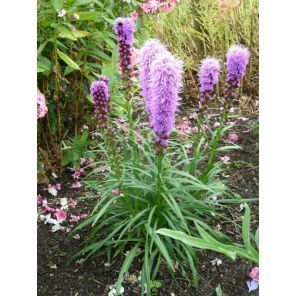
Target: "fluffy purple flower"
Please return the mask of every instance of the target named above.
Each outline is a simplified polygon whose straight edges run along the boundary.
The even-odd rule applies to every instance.
[[[107,77],[102,76],[98,81],[92,83],[90,87],[90,91],[92,98],[93,96],[94,102],[95,112],[96,112],[98,119],[98,127],[101,128],[107,128],[108,126],[107,121],[108,123],[109,102],[110,95],[109,94],[109,81]]]
[[[141,88],[141,93],[145,100],[146,108],[149,118],[151,124],[151,74],[150,76],[152,62],[156,59],[159,54],[162,54],[167,51],[164,45],[161,44],[158,40],[154,39],[148,39],[144,44],[140,50],[138,61],[139,65],[139,77]]]
[[[182,86],[182,80],[183,64],[167,51],[166,53],[161,54],[152,62],[150,75],[151,79],[151,112],[152,116],[151,121],[152,127],[155,134],[155,140],[158,150],[167,147],[167,141],[173,128],[175,121],[175,116],[180,98],[178,95]]]
[[[114,25],[114,30],[117,36],[118,41],[119,45],[119,52],[120,60],[119,62],[122,73],[122,78],[128,80],[130,77],[131,72],[132,68],[131,63],[132,58],[133,40],[133,34],[135,29],[133,20],[130,18],[124,18],[120,17],[115,20]]]
[[[227,60],[227,82],[230,86],[237,87],[239,86],[241,78],[245,75],[247,65],[249,61],[250,55],[250,53],[248,49],[242,45],[238,44],[239,45],[233,45],[228,51],[226,56]]]
[[[201,61],[201,63],[199,71],[198,76],[200,87],[200,104],[199,109],[201,109],[203,104],[205,104],[211,97],[214,90],[214,86],[218,83],[221,66],[220,62],[217,59],[210,57],[207,58]]]

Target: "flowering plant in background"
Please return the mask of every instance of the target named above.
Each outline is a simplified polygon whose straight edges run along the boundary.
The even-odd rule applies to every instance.
[[[119,50],[119,55],[120,59],[119,60],[120,68],[122,72],[122,79],[128,82],[128,86],[131,86],[130,78],[132,67],[131,63],[132,61],[133,39],[133,34],[135,30],[134,21],[130,18],[124,18],[120,17],[115,20],[114,25],[114,30],[116,34],[118,40]]]
[[[43,94],[39,93],[37,96],[37,119],[43,118],[46,114],[48,111],[48,109],[46,103],[45,98]]]
[[[109,90],[109,81],[107,77],[103,76],[97,81],[92,83],[90,87],[90,93],[94,100],[94,106],[97,117],[98,126],[100,129],[104,128],[108,128],[108,122],[109,116],[108,118],[109,108],[109,97],[110,99]]]
[[[246,282],[249,290],[249,292],[253,291],[259,288],[259,267],[254,267],[249,274],[249,277],[253,278],[251,279],[253,280],[249,281]]]
[[[142,5],[142,9],[144,13],[154,13],[163,12],[167,13],[172,12],[174,8],[179,1],[180,0],[148,0]]]
[[[213,168],[213,161],[216,154],[216,149],[221,136],[222,131],[224,127],[225,121],[227,120],[229,111],[233,104],[233,100],[237,97],[238,88],[243,77],[245,75],[250,56],[250,53],[248,49],[242,45],[238,44],[239,45],[233,45],[228,51],[226,55],[226,65],[227,71],[226,86],[224,90],[224,105],[223,112],[220,119],[220,125],[214,138],[212,142],[212,147],[207,166],[207,172]]]

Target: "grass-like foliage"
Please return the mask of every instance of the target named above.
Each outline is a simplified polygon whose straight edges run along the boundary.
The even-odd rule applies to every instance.
[[[110,260],[130,249],[122,267],[117,284],[119,288],[123,278],[133,260],[137,257],[141,258],[143,265],[141,272],[142,288],[142,294],[146,288],[149,296],[151,288],[151,281],[155,280],[160,263],[164,260],[173,277],[175,270],[175,262],[181,262],[180,269],[184,272],[186,267],[190,267],[194,283],[198,284],[198,276],[196,268],[197,257],[191,246],[167,237],[162,237],[155,232],[160,228],[167,228],[177,231],[181,231],[189,235],[196,235],[197,233],[194,223],[205,222],[207,217],[211,217],[217,214],[217,210],[214,206],[209,204],[213,196],[226,195],[226,185],[215,176],[220,170],[216,165],[215,170],[209,172],[207,182],[200,182],[201,171],[195,177],[188,172],[192,163],[192,158],[187,155],[186,148],[175,139],[169,141],[169,149],[164,156],[155,155],[152,146],[151,135],[147,132],[141,145],[136,143],[139,157],[137,161],[126,156],[131,154],[132,147],[125,143],[123,138],[117,137],[118,142],[125,144],[120,152],[122,176],[119,180],[112,169],[113,156],[107,153],[103,146],[99,146],[97,152],[109,157],[96,163],[108,171],[103,174],[91,173],[85,181],[86,186],[100,193],[97,203],[90,218],[78,226],[76,231],[91,224],[92,229],[85,246],[76,256],[84,254],[88,257],[101,254],[107,255]],[[200,152],[197,162],[202,161],[204,155]]]

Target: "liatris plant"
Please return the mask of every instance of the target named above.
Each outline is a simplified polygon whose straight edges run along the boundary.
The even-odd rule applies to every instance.
[[[146,109],[149,119],[150,124],[152,124],[151,111],[151,68],[152,62],[156,59],[159,54],[163,54],[166,50],[165,46],[161,44],[158,40],[150,39],[145,42],[140,51],[139,58],[139,77],[141,88],[141,94],[145,100]]]
[[[212,167],[213,160],[215,156],[217,144],[218,144],[224,126],[224,122],[227,120],[229,110],[233,103],[233,101],[237,96],[238,89],[240,85],[242,79],[246,72],[246,68],[248,64],[250,56],[250,53],[248,49],[242,45],[233,45],[228,51],[226,56],[227,74],[226,82],[226,86],[224,90],[224,108],[223,113],[220,119],[220,125],[218,130],[213,140],[212,148],[208,162],[207,169],[208,172]]]
[[[198,74],[198,78],[200,87],[200,95],[199,104],[197,108],[198,113],[197,116],[197,120],[198,128],[196,136],[193,147],[193,158],[192,165],[190,170],[192,175],[194,174],[196,166],[197,148],[199,140],[202,127],[202,113],[204,109],[207,109],[209,100],[212,98],[214,91],[215,86],[219,81],[219,75],[221,70],[221,66],[220,62],[216,59],[212,57],[209,57],[203,60],[202,59],[200,66]]]
[[[117,36],[118,41],[119,45],[119,53],[120,61],[119,59],[120,68],[122,72],[122,79],[128,83],[127,87],[131,87],[130,77],[131,79],[132,63],[133,38],[133,34],[135,29],[133,20],[130,18],[124,18],[120,17],[115,20],[114,25],[114,30]]]
[[[226,86],[224,90],[225,92],[224,97],[225,101],[225,105],[229,107],[233,104],[232,100],[236,98],[237,94],[236,93],[240,85],[241,80],[246,72],[246,68],[248,64],[250,56],[250,53],[248,49],[242,45],[238,44],[239,45],[233,45],[228,51],[226,56],[227,60],[226,62],[227,66],[227,73]]]
[[[103,128],[108,128],[108,124],[109,102],[110,97],[109,90],[109,81],[107,77],[103,76],[99,79],[99,80],[92,83],[90,87],[90,93],[94,100],[94,105],[97,117],[98,122],[98,126],[100,129]]]
[[[109,81],[107,77],[101,76],[98,81],[93,82],[90,87],[90,93],[94,100],[94,106],[97,117],[98,122],[98,126],[101,131],[104,135],[104,139],[106,144],[106,148],[107,148],[112,159],[113,168],[116,173],[117,180],[119,180],[121,176],[120,164],[113,135],[111,135],[111,128],[108,124],[109,117],[108,112],[109,114],[109,102],[110,98],[109,87]]]

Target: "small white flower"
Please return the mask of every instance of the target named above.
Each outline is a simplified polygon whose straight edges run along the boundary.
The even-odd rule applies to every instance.
[[[57,269],[57,268],[56,264],[53,265],[49,268],[53,269]]]
[[[108,296],[115,296],[116,294],[116,289],[112,287],[114,286],[110,286],[111,290],[108,294]],[[121,285],[119,293],[121,296],[124,292],[124,289]]]
[[[63,229],[63,228],[59,223],[52,226],[52,232],[55,232],[59,230]]]
[[[79,20],[80,18],[80,16],[78,14],[74,13],[73,16],[74,19]],[[84,127],[84,126],[83,125],[83,127]]]
[[[48,188],[48,191],[51,195],[56,196],[57,196],[57,192],[56,187],[55,189],[52,185],[52,187]]]
[[[211,260],[211,262],[213,266],[217,265],[218,266],[222,265],[222,260],[216,258],[213,260]]]
[[[244,207],[243,203],[242,205],[241,203],[239,206],[239,212],[243,211]]]
[[[230,108],[229,112],[232,113],[236,112],[235,111],[233,106],[232,108]]]
[[[48,224],[47,223],[51,224],[51,219],[52,221],[51,214],[47,214],[49,215],[46,215],[44,220],[44,224]]]
[[[63,210],[67,210],[68,208],[68,202],[67,198],[61,198],[60,201],[62,211]]]
[[[58,17],[61,17],[65,16],[66,12],[63,8],[62,10],[58,11]]]
[[[41,214],[39,216],[40,221],[44,221],[45,219],[45,215]]]
[[[73,238],[78,239],[80,239],[80,235],[79,234],[75,234],[77,235],[73,236]]]

